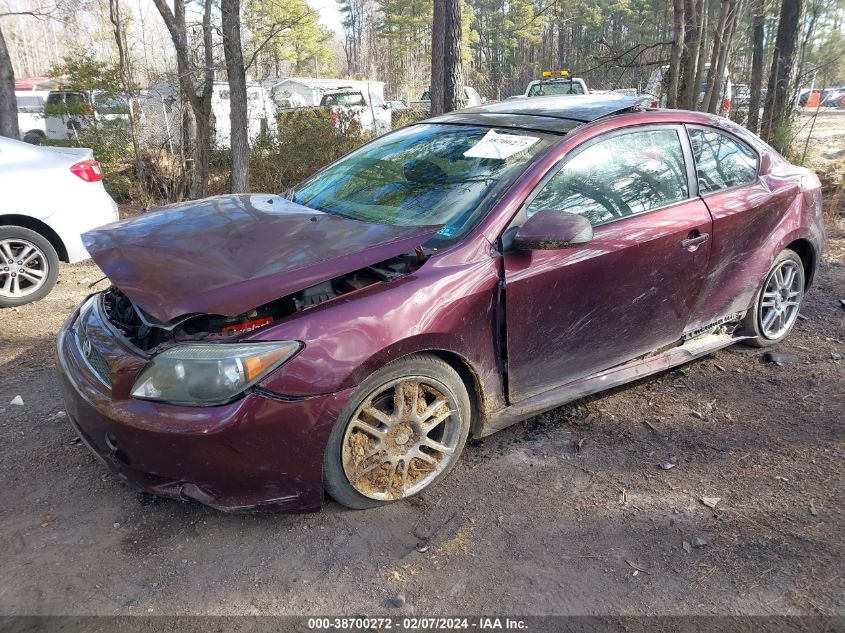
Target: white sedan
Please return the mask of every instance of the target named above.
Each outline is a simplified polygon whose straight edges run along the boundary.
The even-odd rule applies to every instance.
[[[103,173],[91,150],[83,148],[63,148],[36,146],[0,136],[0,271],[0,308],[18,306],[44,298],[56,283],[60,261],[72,263],[89,257],[80,237],[82,233],[118,219],[117,206],[102,186]]]

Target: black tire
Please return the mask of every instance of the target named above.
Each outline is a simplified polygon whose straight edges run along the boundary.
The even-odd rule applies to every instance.
[[[742,341],[747,345],[760,348],[772,346],[782,341],[789,335],[797,320],[797,316],[805,289],[805,275],[803,263],[798,254],[791,250],[785,249],[775,259],[755,297],[753,302],[742,323],[742,330],[745,335],[753,337]],[[800,288],[800,294],[796,297],[797,303],[794,313],[786,327],[775,335],[766,333],[763,321],[764,316],[764,292],[771,282],[773,277],[785,264],[795,271],[796,282]]]
[[[38,258],[42,256],[47,269],[45,279],[42,285],[31,293],[21,297],[15,297],[4,295],[2,288],[6,278],[3,271],[9,264],[5,256],[0,263],[0,308],[16,307],[40,300],[47,296],[56,284],[58,276],[60,262],[55,249],[49,241],[38,233],[24,227],[7,225],[8,226],[0,226],[0,241],[11,239],[21,239],[33,245],[39,252]]]
[[[23,139],[24,142],[35,145],[40,145],[45,141],[45,136],[41,133],[37,131],[31,131],[26,133]]]
[[[381,506],[432,488],[448,474],[459,459],[467,438],[471,424],[472,408],[469,396],[461,378],[451,366],[438,357],[427,354],[415,354],[387,364],[364,380],[339,417],[329,438],[324,458],[324,485],[328,494],[340,504],[353,509],[366,509]],[[392,383],[406,377],[421,377],[433,380],[443,394],[455,407],[449,417],[456,416],[456,420],[451,422],[453,441],[455,448],[439,473],[421,489],[395,499],[381,500],[365,496],[354,487],[346,473],[343,462],[344,439],[354,415],[364,403]],[[409,462],[413,463],[413,457],[408,457]],[[392,484],[388,484],[388,496]],[[406,458],[398,457],[399,462]]]

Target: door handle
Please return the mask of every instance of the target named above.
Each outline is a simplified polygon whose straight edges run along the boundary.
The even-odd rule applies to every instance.
[[[701,234],[693,237],[687,237],[681,241],[681,246],[684,248],[693,248],[698,246],[706,242],[710,236],[706,233]]]

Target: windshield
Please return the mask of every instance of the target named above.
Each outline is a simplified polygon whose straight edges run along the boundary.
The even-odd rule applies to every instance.
[[[574,81],[558,81],[554,82],[544,82],[535,84],[529,88],[528,97],[576,94],[584,94],[583,86],[579,83]]]
[[[368,222],[409,226],[444,225],[437,235],[437,245],[455,240],[465,234],[483,218],[493,201],[497,199],[540,153],[544,152],[556,139],[554,135],[535,132],[460,125],[418,124],[379,138],[315,175],[295,191],[293,200],[308,207]]]
[[[321,106],[328,106],[332,107],[337,106],[357,106],[366,105],[363,96],[360,92],[348,92],[344,93],[334,93],[324,95],[321,102]]]

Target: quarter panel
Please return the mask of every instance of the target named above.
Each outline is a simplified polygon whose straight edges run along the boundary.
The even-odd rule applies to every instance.
[[[261,383],[261,387],[288,396],[304,396],[335,391],[356,385],[378,368],[397,358],[420,351],[439,350],[455,353],[466,360],[479,380],[486,403],[504,403],[496,359],[495,300],[499,277],[487,244],[487,252],[470,262],[461,261],[460,250],[432,258],[420,269],[405,278],[328,302],[300,313],[274,327],[256,332],[250,340],[301,340],[306,347],[293,359],[278,369]]]
[[[710,268],[698,304],[695,309],[688,330],[693,330],[726,315],[743,312],[747,310],[774,258],[789,241],[787,237],[801,235],[803,197],[801,193],[800,178],[763,176],[754,184],[709,195],[703,198],[713,217],[714,226]]]

